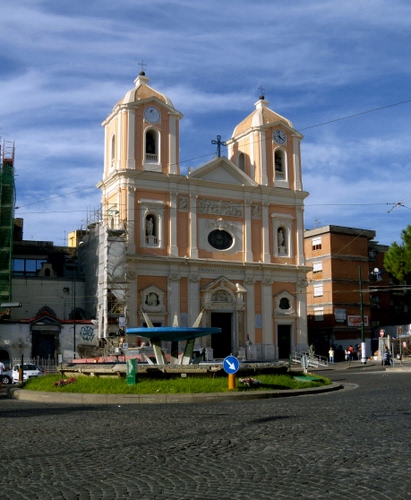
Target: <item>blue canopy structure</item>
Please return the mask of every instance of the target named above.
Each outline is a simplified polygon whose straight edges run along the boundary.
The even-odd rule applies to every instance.
[[[184,341],[218,333],[221,333],[221,328],[210,327],[206,328],[197,327],[154,327],[150,328],[146,327],[138,327],[134,328],[129,328],[125,331],[127,335],[133,334],[150,339],[158,339],[161,341]]]
[[[192,359],[195,339],[205,336],[220,333],[222,332],[221,328],[211,327],[198,327],[197,325],[200,323],[203,313],[201,313],[192,327],[182,327],[178,326],[176,318],[173,326],[169,327],[154,327],[146,313],[142,310],[141,312],[148,326],[146,327],[134,327],[126,329],[126,335],[137,335],[149,339],[152,345],[158,366],[168,364],[165,355],[161,348],[161,341],[171,341],[171,351],[170,364],[174,364],[187,365],[192,363]],[[179,359],[178,346],[179,341],[186,341],[186,345],[182,355]],[[152,363],[152,361],[145,355],[147,362]]]

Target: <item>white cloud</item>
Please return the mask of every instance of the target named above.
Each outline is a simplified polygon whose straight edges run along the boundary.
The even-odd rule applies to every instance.
[[[16,160],[18,199],[20,204],[78,190],[95,184],[102,174],[103,132],[100,124],[115,104],[132,86],[142,60],[148,64],[146,71],[153,87],[170,96],[174,104],[184,115],[181,125],[181,167],[201,163],[216,151],[210,143],[217,133],[227,139],[235,126],[252,111],[262,84],[271,108],[290,119],[298,129],[325,122],[409,98],[409,46],[411,42],[411,4],[405,0],[393,2],[387,0],[331,2],[327,0],[296,0],[288,3],[281,0],[237,0],[198,2],[186,0],[154,0],[146,4],[134,0],[87,2],[76,0],[68,2],[19,0],[2,5],[0,97],[0,133],[4,139],[16,139]],[[319,216],[324,224],[343,224],[376,229],[381,241],[387,242],[407,224],[409,209],[399,207],[388,214],[383,203],[409,200],[410,134],[409,106],[404,105],[304,131],[302,155],[304,185],[312,194],[307,200],[306,217],[311,226]],[[62,239],[62,226],[67,231],[77,226],[83,214],[79,211],[99,203],[98,189],[43,202],[38,206],[47,208],[48,214],[27,214],[25,229],[37,239]],[[56,216],[61,208],[70,210],[71,214]]]

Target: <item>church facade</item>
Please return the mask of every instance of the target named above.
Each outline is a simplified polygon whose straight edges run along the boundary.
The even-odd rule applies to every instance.
[[[306,290],[306,274],[309,269],[304,263],[304,200],[307,195],[302,186],[300,143],[302,137],[289,120],[272,111],[262,95],[251,114],[235,127],[232,138],[226,142],[228,157],[217,157],[185,175],[179,172],[179,125],[182,115],[173,105],[169,98],[150,86],[148,77],[142,72],[135,81],[135,86],[116,105],[103,124],[105,131],[105,157],[103,178],[98,185],[102,192],[102,219],[90,229],[87,246],[99,259],[94,271],[97,280],[85,294],[96,298],[88,304],[90,314],[95,315],[100,337],[122,335],[126,327],[144,326],[143,310],[155,326],[167,326],[177,322],[180,326],[191,326],[203,310],[202,326],[220,327],[223,333],[199,339],[199,343],[216,359],[232,354],[254,359],[274,360],[287,358],[292,350],[307,349]]]

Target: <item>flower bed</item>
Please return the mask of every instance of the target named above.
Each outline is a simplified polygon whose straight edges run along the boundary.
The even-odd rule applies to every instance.
[[[240,378],[239,381],[240,383],[249,388],[254,388],[262,386],[262,382],[260,380],[249,377],[245,377],[247,378]]]
[[[76,378],[72,377],[69,379],[64,379],[54,382],[54,386],[62,386],[74,383],[75,381],[76,383]]]

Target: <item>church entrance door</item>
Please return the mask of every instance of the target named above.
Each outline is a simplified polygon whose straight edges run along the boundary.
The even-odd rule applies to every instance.
[[[232,353],[232,341],[231,343],[232,336],[232,313],[211,313],[211,327],[217,327],[222,329],[222,333],[211,335],[211,346],[213,349],[213,354],[214,358],[224,358]]]
[[[278,350],[279,354],[279,359],[288,359],[290,354],[291,348],[291,325],[277,325]]]
[[[45,333],[41,332],[33,332],[32,341],[32,358],[38,358],[47,359],[49,358],[54,359],[56,354],[56,338],[55,334],[48,332]]]

